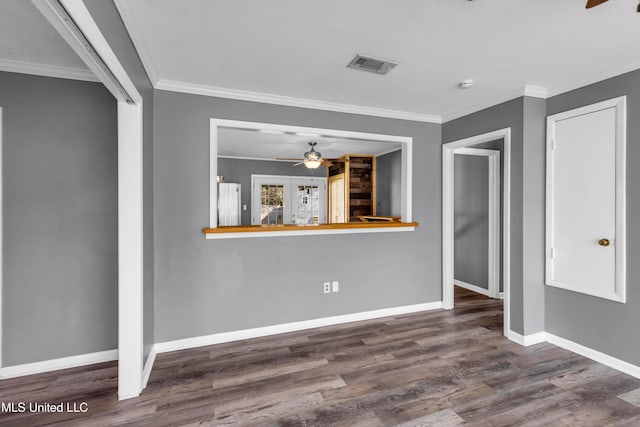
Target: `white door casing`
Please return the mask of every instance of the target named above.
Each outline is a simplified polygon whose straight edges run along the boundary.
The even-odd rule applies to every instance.
[[[447,143],[443,145],[442,188],[442,204],[443,208],[442,215],[442,247],[443,269],[442,296],[443,308],[452,309],[454,305],[453,287],[454,283],[454,150],[464,147],[471,147],[475,145],[500,139],[503,139],[503,172],[504,180],[502,190],[503,203],[502,220],[503,235],[502,240],[503,252],[502,258],[504,305],[504,335],[509,337],[510,327],[510,275],[511,211],[510,204],[511,170],[511,128],[505,128],[494,131]]]
[[[626,97],[621,97],[550,116],[547,120],[546,257],[546,284],[552,286],[620,302],[626,301],[625,245],[625,197]]]

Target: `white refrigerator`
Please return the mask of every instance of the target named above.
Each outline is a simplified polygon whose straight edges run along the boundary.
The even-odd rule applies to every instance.
[[[228,183],[218,183],[218,225],[223,226],[230,226],[241,225],[241,184],[237,183]]]

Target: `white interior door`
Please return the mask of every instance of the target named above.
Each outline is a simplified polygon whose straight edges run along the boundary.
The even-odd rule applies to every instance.
[[[618,99],[549,117],[547,159],[547,262],[546,281],[548,285],[624,302],[624,107],[624,100]]]
[[[252,176],[252,192],[251,196],[252,202],[252,225],[273,225],[290,223],[291,209],[289,198],[289,194],[290,180],[278,177],[258,176]]]
[[[329,177],[329,193],[330,197],[329,202],[329,213],[330,217],[329,219],[331,223],[346,223],[345,206],[345,174],[342,173],[337,175]]]
[[[303,179],[292,179],[292,190],[291,199],[292,213],[291,222],[295,224],[307,225],[323,223],[327,223],[326,216],[326,179],[305,178]]]

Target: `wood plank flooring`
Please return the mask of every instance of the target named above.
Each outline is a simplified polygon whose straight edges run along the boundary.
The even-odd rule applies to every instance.
[[[21,426],[59,425],[64,426],[202,426],[435,426],[471,425],[476,426],[640,426],[640,380],[634,378],[549,344],[541,344],[524,348],[502,337],[502,303],[456,287],[456,308],[452,311],[440,310],[340,325],[163,354],[158,356],[147,388],[140,397],[121,402],[117,402],[117,369],[114,362],[0,381],[0,402],[88,402],[88,412],[54,414],[0,413],[0,425]]]

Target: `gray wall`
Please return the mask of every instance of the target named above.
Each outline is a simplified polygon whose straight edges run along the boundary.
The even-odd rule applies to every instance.
[[[0,72],[0,105],[3,109],[3,198],[4,256],[2,337],[3,365],[8,366],[117,348],[117,132],[116,101],[101,84]]]
[[[241,183],[241,203],[247,206],[247,211],[242,211],[241,220],[242,224],[247,225],[251,225],[251,174],[317,177],[323,178],[326,177],[326,168],[322,167],[315,169],[308,169],[301,165],[293,167],[293,163],[278,161],[252,160],[240,159],[218,158],[218,175],[223,175],[226,182]]]
[[[154,124],[155,181],[154,190],[156,241],[155,333],[157,342],[323,317],[441,300],[441,125],[271,105],[160,91],[155,91]],[[212,117],[407,136],[414,137],[414,158],[420,159],[420,167],[414,167],[413,214],[422,225],[414,232],[206,240],[201,230],[209,224],[209,121]],[[322,282],[337,279],[341,282],[340,294],[322,294]],[[316,270],[308,269],[309,262],[320,267]]]
[[[401,196],[402,162],[402,152],[400,150],[376,157],[376,197],[377,215],[388,216],[400,216],[402,203]]]
[[[553,114],[620,96],[627,95],[627,285],[627,303],[623,304],[587,295],[551,287],[546,287],[546,330],[551,333],[613,356],[636,365],[640,365],[640,342],[637,331],[640,324],[640,263],[636,262],[640,257],[640,218],[636,212],[640,212],[640,168],[636,167],[640,162],[640,70],[630,73],[548,99],[547,114]]]
[[[143,201],[144,239],[143,243],[144,259],[144,307],[143,311],[144,357],[145,362],[154,341],[154,249],[153,176],[153,88],[119,15],[113,1],[95,0],[83,0],[102,33],[139,92],[143,98]]]
[[[488,290],[488,274],[489,202],[489,163],[487,157],[457,154],[454,157],[454,279],[483,288]]]
[[[511,127],[511,195],[510,307],[511,312],[510,323],[511,330],[520,334],[530,334],[544,330],[544,283],[542,279],[544,270],[534,270],[544,263],[544,246],[540,244],[540,236],[544,236],[544,162],[545,144],[544,133],[546,108],[544,100],[527,97],[521,97],[443,124],[443,143],[477,135],[504,128]]]

